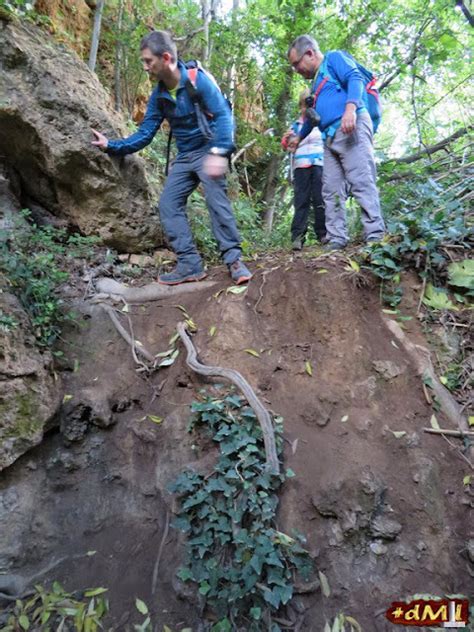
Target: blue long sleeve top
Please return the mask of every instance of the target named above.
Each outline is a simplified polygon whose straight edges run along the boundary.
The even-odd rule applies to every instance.
[[[149,99],[145,116],[137,131],[127,138],[109,141],[106,150],[109,154],[121,156],[138,151],[149,144],[152,140],[165,118],[168,120],[180,154],[199,149],[213,146],[229,151],[234,150],[233,135],[233,118],[229,106],[217,85],[200,69],[197,74],[196,88],[202,100],[212,136],[210,141],[200,129],[195,107],[186,89],[186,82],[188,78],[188,72],[184,63],[177,61],[181,76],[175,100],[171,95],[163,82],[159,82]]]
[[[347,103],[354,103],[357,109],[364,107],[363,94],[365,84],[364,79],[354,60],[343,51],[336,50],[327,52],[311,88],[311,93],[314,94],[325,76],[329,79],[323,87],[318,96],[316,104],[316,110],[320,117],[319,129],[323,132],[332,125],[340,121]],[[312,129],[310,123],[306,121],[300,133],[301,137],[305,138]]]

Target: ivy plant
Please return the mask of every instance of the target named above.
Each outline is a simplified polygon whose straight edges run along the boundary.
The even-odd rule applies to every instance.
[[[284,475],[273,476],[265,471],[265,456],[262,432],[254,412],[239,395],[232,393],[218,399],[206,395],[203,400],[192,403],[193,418],[189,430],[203,429],[219,447],[219,460],[210,476],[189,470],[181,474],[170,489],[180,496],[180,509],[173,525],[187,535],[187,563],[178,570],[178,577],[184,582],[194,582],[204,605],[210,608],[219,619],[212,630],[231,630],[231,624],[240,625],[250,632],[268,628],[273,613],[290,601],[293,595],[296,574],[307,580],[312,570],[312,565],[308,554],[302,546],[304,539],[296,533],[291,537],[277,530],[274,522],[278,503],[278,490],[285,479],[295,475],[289,468]],[[278,452],[282,453],[282,430],[281,419],[275,419]],[[271,630],[279,630],[275,623]]]

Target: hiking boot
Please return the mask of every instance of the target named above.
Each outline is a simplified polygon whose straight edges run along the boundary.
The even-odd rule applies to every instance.
[[[318,234],[317,237],[319,244],[324,245],[328,244],[329,243],[329,239],[326,234]]]
[[[228,264],[229,271],[232,279],[237,285],[244,283],[248,281],[252,278],[252,274],[243,262],[239,258],[231,264]]]
[[[301,251],[303,248],[303,242],[301,238],[299,236],[292,241],[292,250],[295,251]]]
[[[178,263],[175,269],[168,273],[161,274],[158,279],[158,283],[168,285],[177,285],[182,283],[199,281],[205,278],[207,275],[200,264],[192,265],[178,262]]]
[[[345,249],[346,245],[336,242],[327,241],[323,248],[325,252],[337,251]]]

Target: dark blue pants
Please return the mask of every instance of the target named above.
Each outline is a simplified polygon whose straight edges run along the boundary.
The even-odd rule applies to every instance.
[[[210,214],[212,232],[218,244],[224,263],[231,264],[241,256],[240,236],[229,200],[227,196],[226,180],[225,176],[218,178],[211,178],[204,173],[203,162],[207,154],[206,149],[202,149],[178,155],[173,164],[169,175],[165,183],[159,202],[159,210],[162,227],[171,246],[177,255],[178,261],[193,266],[201,264],[201,258],[195,245],[186,212],[186,205],[189,195],[202,183],[207,206]]]
[[[309,215],[312,207],[314,214],[314,228],[315,234],[318,239],[323,239],[326,235],[324,202],[322,196],[322,177],[323,167],[315,165],[310,167],[294,169],[294,204],[295,212],[291,227],[291,235],[292,241],[298,238],[304,238],[308,229]]]

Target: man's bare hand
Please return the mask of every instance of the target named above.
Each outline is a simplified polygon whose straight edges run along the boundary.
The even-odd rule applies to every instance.
[[[229,159],[225,156],[216,155],[212,154],[208,154],[204,160],[203,168],[205,173],[209,176],[215,178],[223,176],[227,172],[229,164]]]
[[[108,146],[108,140],[106,136],[94,129],[92,129],[92,131],[95,137],[95,141],[92,141],[92,145],[99,147],[101,150],[105,150]]]
[[[341,129],[343,133],[348,134],[352,133],[355,130],[357,117],[356,112],[356,105],[352,103],[347,103],[344,113],[341,119]]]
[[[294,135],[290,137],[287,147],[287,150],[291,153],[295,153],[295,152],[299,145],[301,141],[301,137],[298,135]]]

